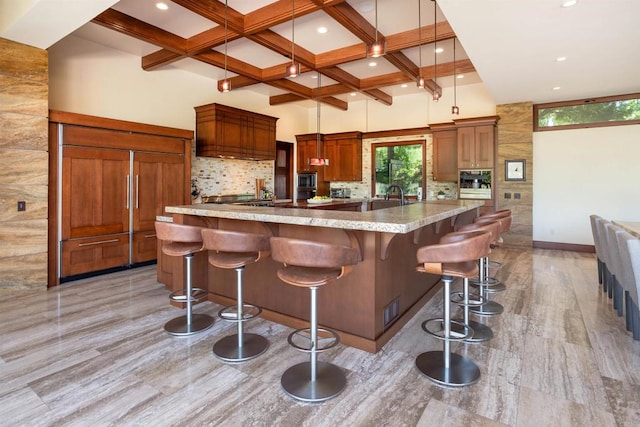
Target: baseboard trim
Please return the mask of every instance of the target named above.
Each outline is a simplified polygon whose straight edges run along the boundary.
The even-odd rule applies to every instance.
[[[576,244],[553,242],[537,241],[533,240],[533,248],[549,249],[569,251],[580,252],[595,253],[595,245],[588,245]]]

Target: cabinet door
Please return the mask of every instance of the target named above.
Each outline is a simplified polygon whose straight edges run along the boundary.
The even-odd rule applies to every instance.
[[[68,277],[80,274],[125,266],[129,264],[129,234],[106,235],[86,238],[66,240],[62,241],[61,262],[61,277]]]
[[[324,169],[324,181],[341,181],[340,165],[339,156],[338,141],[334,140],[324,141],[323,147],[323,151],[325,158],[329,159],[329,163]]]
[[[475,168],[475,127],[462,127],[457,130],[457,143],[458,141],[457,151],[458,167],[461,169]]]
[[[134,153],[133,205],[134,231],[153,230],[156,216],[164,214],[164,207],[171,205],[181,205],[185,203],[184,190],[184,157],[180,155],[153,153],[139,153]]]
[[[78,147],[63,147],[62,174],[62,240],[110,234],[125,233],[129,231],[129,191],[130,187],[129,164],[129,151]]]
[[[317,141],[315,139],[311,140],[297,141],[297,165],[298,171],[306,171],[315,170],[309,163],[309,158],[317,156]]]
[[[141,262],[155,259],[156,252],[155,247],[155,224],[156,216],[163,215],[165,206],[185,204],[184,183],[185,178],[184,169],[184,157],[180,155],[153,153],[141,153],[135,152],[134,157],[133,194],[133,229],[134,233],[133,240],[133,262]]]
[[[457,172],[458,165],[457,148],[458,144],[457,139],[457,133],[454,129],[450,131],[434,132],[433,135],[433,179],[437,181],[449,181],[458,182]]]
[[[360,139],[349,139],[347,140],[338,140],[337,148],[338,166],[338,180],[343,181],[362,181],[362,143]]]
[[[249,153],[249,157],[261,160],[275,160],[276,150],[276,133],[275,122],[276,121],[258,118],[252,118],[249,123],[250,141],[248,145],[252,147],[252,152]]]
[[[243,154],[243,145],[247,138],[247,123],[246,118],[231,114],[222,113],[218,113],[216,129],[216,138],[219,154],[225,156],[242,158]]]
[[[485,126],[479,126],[475,128],[475,167],[480,168],[492,168],[494,165],[494,144],[495,140],[494,133],[494,126],[490,125]]]

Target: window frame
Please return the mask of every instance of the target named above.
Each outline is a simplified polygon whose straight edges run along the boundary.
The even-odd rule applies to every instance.
[[[626,125],[640,124],[640,119],[612,121],[584,123],[567,125],[545,126],[539,126],[539,110],[544,109],[560,107],[565,107],[588,104],[593,104],[616,101],[623,101],[633,99],[640,99],[640,93],[634,93],[622,95],[601,97],[575,100],[536,104],[533,105],[533,132],[573,129],[580,129],[596,127],[602,127]]]
[[[375,156],[376,148],[409,145],[420,145],[422,152],[422,181],[421,185],[424,191],[426,187],[426,177],[427,145],[425,139],[411,139],[413,140],[399,141],[377,142],[371,144],[371,192],[372,198],[378,197],[376,190]],[[415,198],[416,194],[405,194],[405,197],[411,196],[407,198]]]

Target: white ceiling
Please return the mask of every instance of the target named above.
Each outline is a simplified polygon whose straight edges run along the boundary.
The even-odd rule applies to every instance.
[[[447,19],[460,40],[456,58],[469,57],[477,71],[456,82],[460,85],[483,81],[498,104],[526,101],[545,102],[640,92],[640,57],[637,53],[640,40],[640,0],[580,0],[572,8],[561,8],[562,0],[438,0],[442,12],[437,21]],[[81,25],[113,4],[114,0],[85,0],[81,2],[64,0],[0,0],[0,36],[42,48],[48,48],[67,34],[72,34],[140,56],[157,51],[157,47],[90,23]],[[216,25],[169,1],[170,15],[153,8],[154,0],[120,0],[113,8],[187,38]],[[295,19],[295,43],[313,53],[317,53],[356,43],[360,41],[320,10]],[[418,26],[417,0],[378,0],[378,29],[383,34],[395,34]],[[282,56],[244,39],[228,43],[229,56],[264,67],[285,63]],[[366,59],[342,65],[343,69],[359,78],[397,70],[383,58],[373,70]],[[170,65],[217,79],[222,78],[222,70],[192,59],[185,59]],[[229,0],[229,7],[245,15],[276,0]],[[346,0],[350,5],[371,23],[375,23],[373,0]],[[433,2],[422,0],[422,26],[433,23]],[[414,84],[404,88],[397,85],[383,89],[394,97],[417,91]],[[284,93],[278,89],[262,84],[247,88],[270,96]],[[291,23],[286,22],[271,29],[289,40],[291,36]],[[428,66],[434,63],[433,49],[422,46],[422,65]],[[441,43],[446,51],[438,56],[438,63],[452,60],[451,41]],[[312,72],[297,78],[296,82],[314,88],[318,82],[311,78]],[[402,50],[406,56],[417,64],[419,60],[419,48]],[[328,34],[320,35],[315,31],[320,24],[329,28]],[[452,86],[453,78],[437,80],[441,86]],[[556,62],[559,56],[567,57],[566,61]],[[331,79],[323,78],[323,85],[329,84]]]

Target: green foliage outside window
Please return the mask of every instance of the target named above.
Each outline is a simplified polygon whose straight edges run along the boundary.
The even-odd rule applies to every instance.
[[[378,146],[374,145],[375,173],[375,190],[378,195],[385,194],[388,186],[394,184],[399,185],[403,190],[405,194],[416,194],[418,187],[422,186],[423,168],[422,162],[423,156],[423,144],[412,144],[410,145],[384,145]]]
[[[565,103],[544,104],[536,105],[537,115],[537,129],[564,127],[573,128],[596,126],[605,126],[613,124],[633,124],[640,121],[640,96],[623,96],[618,98],[607,98],[576,101],[572,101]]]

